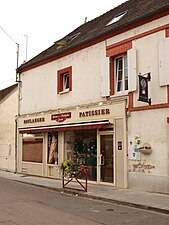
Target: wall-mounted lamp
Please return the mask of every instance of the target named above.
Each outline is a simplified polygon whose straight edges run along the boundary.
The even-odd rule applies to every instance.
[[[102,106],[103,104],[103,102],[100,102],[99,101],[98,106]]]

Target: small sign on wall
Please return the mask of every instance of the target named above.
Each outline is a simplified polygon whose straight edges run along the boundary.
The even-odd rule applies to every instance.
[[[134,160],[138,160],[142,159],[140,157],[140,137],[138,135],[134,135],[136,136],[129,138],[128,149],[128,155],[129,159]]]
[[[149,82],[151,78],[150,73],[148,73],[144,75],[139,75],[139,97],[138,101],[146,102],[150,104],[148,105],[151,105],[151,100],[152,99],[148,98],[148,80]]]

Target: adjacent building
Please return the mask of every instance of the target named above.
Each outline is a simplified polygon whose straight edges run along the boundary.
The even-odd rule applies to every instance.
[[[169,193],[169,62],[169,0],[129,0],[121,5],[82,25],[20,67],[18,71],[20,82],[19,94],[20,92],[18,128],[19,135],[18,144],[18,172],[48,177],[60,178],[60,166],[62,161],[66,159],[72,159],[80,164],[89,166],[89,181],[98,184],[107,184],[122,188],[132,188],[149,191]]]
[[[16,150],[15,152],[16,146],[16,136],[17,134],[16,123],[18,108],[18,91],[17,84],[8,87],[2,90],[0,90],[0,169],[8,171],[15,171],[16,159]]]

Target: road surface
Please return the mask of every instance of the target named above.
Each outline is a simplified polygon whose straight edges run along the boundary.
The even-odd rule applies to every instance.
[[[115,204],[89,199],[82,198],[78,196],[73,196],[50,190],[27,184],[21,183],[14,181],[2,178],[0,178],[0,225],[169,225],[169,215],[161,214],[139,209],[137,209],[125,206],[120,206]]]

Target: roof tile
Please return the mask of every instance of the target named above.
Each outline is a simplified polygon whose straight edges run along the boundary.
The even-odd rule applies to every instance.
[[[8,87],[2,90],[0,90],[0,102],[8,95],[16,88],[18,84],[14,84],[14,85]]]
[[[58,55],[76,47],[84,44],[90,41],[114,32],[118,30],[126,27],[137,22],[150,17],[166,10],[169,10],[169,0],[129,0],[113,9],[98,17],[88,22],[83,24],[73,31],[60,40],[57,41],[51,46],[26,63],[20,66],[19,71],[23,70],[46,60],[50,58]],[[118,21],[108,26],[106,26],[114,17],[121,13],[126,11],[128,12]],[[61,45],[62,42],[65,42],[65,44]],[[71,41],[71,39],[74,35],[74,37]]]

